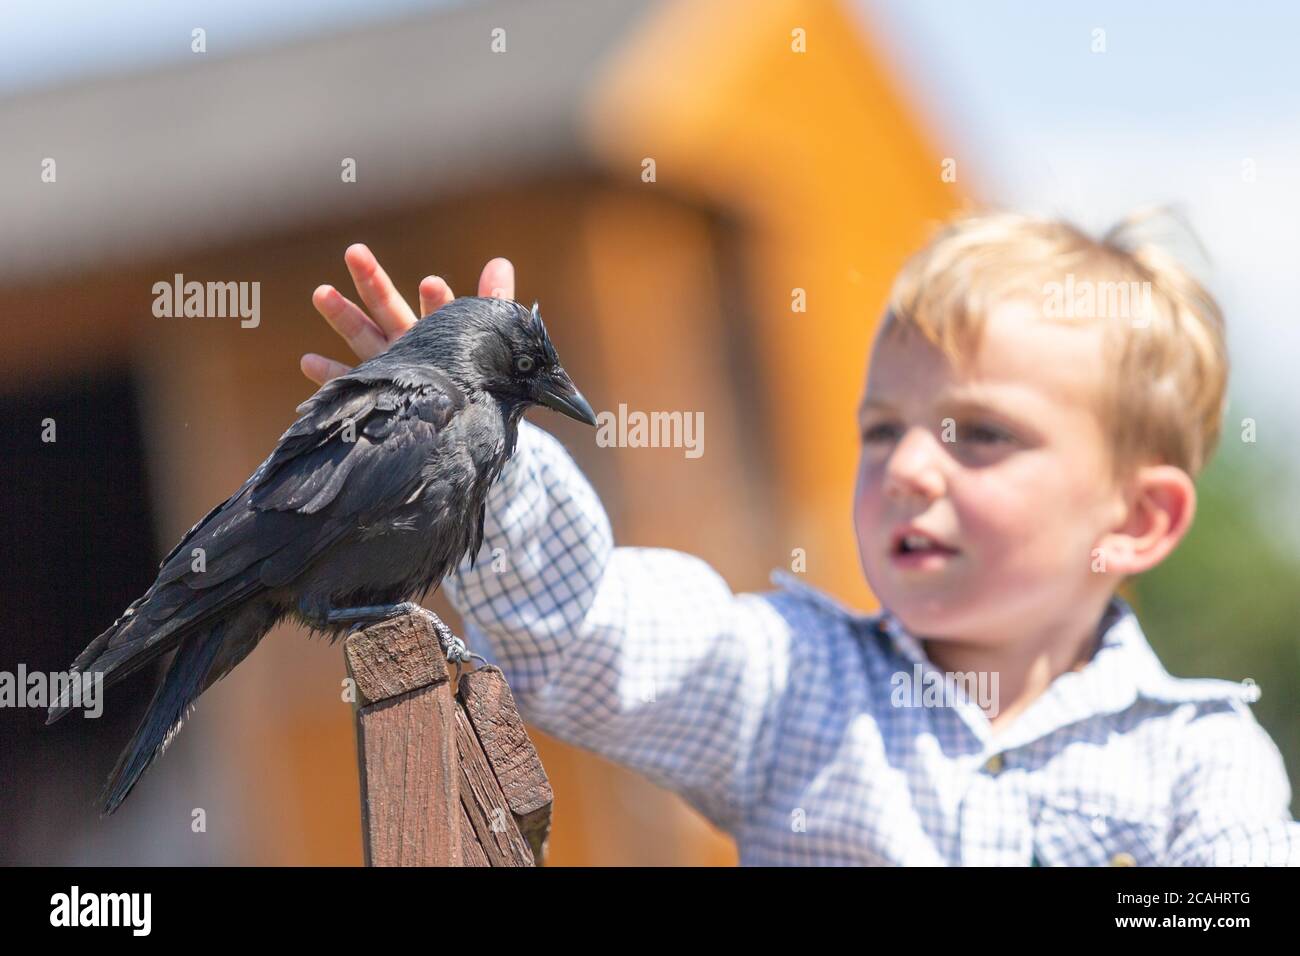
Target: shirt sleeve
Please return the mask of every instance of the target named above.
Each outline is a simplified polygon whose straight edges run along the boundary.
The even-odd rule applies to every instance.
[[[759,795],[774,751],[776,718],[789,681],[791,627],[772,604],[757,594],[735,595],[707,562],[666,548],[614,547],[609,520],[596,494],[562,445],[545,431],[523,421],[516,450],[487,499],[483,545],[471,570],[468,557],[442,587],[464,621],[466,643],[504,671],[524,718],[547,733],[629,767],[681,795],[715,825],[733,832]]]
[[[1175,817],[1168,866],[1300,866],[1300,824],[1291,819],[1289,809],[1291,790],[1280,751],[1243,701],[1229,701],[1222,707],[1196,717],[1187,727],[1188,736],[1181,747],[1180,762],[1184,765],[1175,794]]]

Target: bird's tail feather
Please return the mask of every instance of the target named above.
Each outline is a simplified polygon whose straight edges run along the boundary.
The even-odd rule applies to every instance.
[[[211,682],[208,678],[214,661],[220,651],[228,624],[222,620],[205,633],[191,635],[182,642],[132,739],[119,758],[100,797],[103,813],[108,814],[115,812],[147,769],[173,739],[196,699]]]
[[[129,626],[140,627],[140,619],[124,616],[95,638],[70,665],[69,674],[74,676],[86,673],[99,673],[103,690],[111,687],[174,648],[187,633],[187,629],[180,629],[163,639],[150,643],[142,638],[120,642],[117,648],[109,648],[110,642]],[[65,692],[49,706],[46,724],[52,724],[72,710],[68,692]]]

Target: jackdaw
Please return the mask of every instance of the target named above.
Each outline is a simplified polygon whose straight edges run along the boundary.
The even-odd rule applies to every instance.
[[[198,697],[245,658],[269,629],[287,617],[334,641],[352,627],[413,609],[408,602],[435,587],[468,553],[473,563],[482,544],[486,494],[515,449],[519,419],[535,403],[594,426],[595,414],[562,367],[535,303],[531,310],[505,298],[462,297],[424,318],[385,351],[326,384],[296,409],[300,416],[243,486],[194,525],[162,562],[155,583],[75,659],[72,673],[100,673],[107,688],[172,649],[176,652],[136,733],[119,759],[100,798],[104,813],[114,813],[150,764],[172,740]],[[49,708],[48,725],[72,709],[66,696]],[[452,640],[448,653],[458,663],[467,656],[463,644]]]

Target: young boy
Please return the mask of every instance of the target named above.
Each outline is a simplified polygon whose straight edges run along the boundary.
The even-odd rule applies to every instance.
[[[778,570],[775,591],[736,595],[705,562],[674,550],[614,546],[607,517],[593,490],[558,441],[525,421],[515,455],[489,497],[483,555],[443,583],[472,647],[504,670],[526,719],[548,733],[627,765],[678,793],[737,841],[742,864],[1075,865],[1300,864],[1300,826],[1289,818],[1290,789],[1279,751],[1249,711],[1253,688],[1224,681],[1175,679],[1164,671],[1116,587],[1166,558],[1187,531],[1195,509],[1194,477],[1217,444],[1227,375],[1221,316],[1210,294],[1158,250],[1133,244],[1124,226],[1097,242],[1064,223],[992,213],[956,221],[904,266],[873,348],[860,415],[862,443],[854,512],[861,564],[883,612],[859,615]],[[328,286],[316,290],[316,306],[364,358],[381,350],[415,320],[367,249],[354,245],[345,258],[374,321]],[[513,271],[503,259],[484,270],[480,293],[513,295]],[[431,276],[421,284],[422,315],[451,299],[446,284]],[[303,371],[319,382],[343,369],[317,356],[305,356]],[[509,558],[502,572],[488,558],[499,547]]]

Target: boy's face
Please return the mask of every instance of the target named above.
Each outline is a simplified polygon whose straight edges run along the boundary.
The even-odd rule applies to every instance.
[[[957,370],[915,331],[884,328],[873,349],[861,416],[861,457],[855,497],[855,522],[863,570],[876,596],[912,633],[928,638],[999,642],[1063,624],[1113,588],[1113,581],[1093,571],[1093,549],[1123,515],[1123,499],[1110,480],[1110,453],[1097,411],[1105,369],[1102,330],[1096,325],[1067,326],[1044,321],[1029,302],[1009,301],[991,310],[978,351],[964,370]],[[901,539],[910,533],[922,535],[916,551]]]

